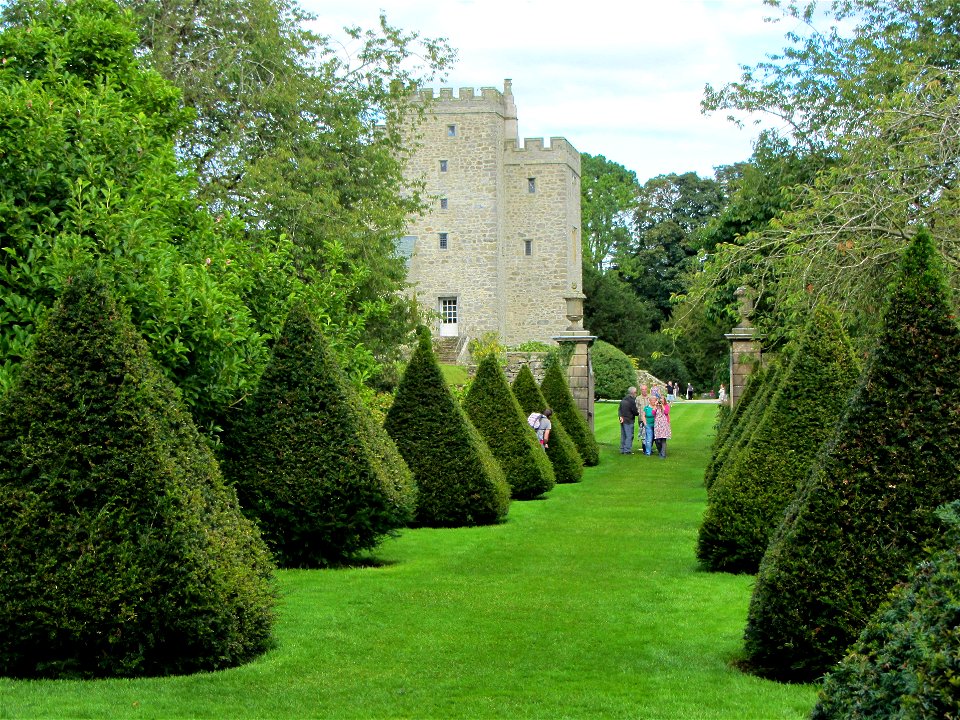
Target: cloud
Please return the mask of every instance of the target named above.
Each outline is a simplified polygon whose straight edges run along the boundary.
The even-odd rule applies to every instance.
[[[756,131],[740,130],[722,117],[704,117],[699,110],[705,84],[721,85],[739,79],[741,65],[752,65],[784,47],[784,33],[796,27],[763,21],[772,11],[759,0],[674,0],[668,3],[604,0],[567,5],[541,0],[451,0],[442,4],[432,0],[401,0],[391,2],[385,13],[392,24],[428,37],[446,37],[460,56],[444,87],[502,87],[503,78],[512,78],[522,137],[564,136],[582,151],[603,155],[635,171],[641,181],[659,174],[694,170],[705,176],[716,166],[748,159]],[[318,16],[318,31],[333,35],[345,24],[374,27],[384,1],[356,0],[346,3],[323,0],[304,0],[304,8]]]

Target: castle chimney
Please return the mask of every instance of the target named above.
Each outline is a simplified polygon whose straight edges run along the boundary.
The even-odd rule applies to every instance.
[[[504,79],[504,120],[505,134],[504,139],[508,141],[512,140],[519,144],[519,138],[517,112],[512,91],[512,79]]]

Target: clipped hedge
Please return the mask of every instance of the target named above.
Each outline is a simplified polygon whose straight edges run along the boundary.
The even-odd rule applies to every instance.
[[[488,354],[482,359],[464,402],[464,408],[468,416],[485,440],[502,468],[514,499],[530,499],[540,497],[555,485],[555,475],[551,463],[538,440],[510,387],[496,355]]]
[[[830,436],[846,404],[851,388],[859,377],[860,367],[835,312],[819,306],[814,311],[779,385],[745,445],[732,463],[728,463],[711,489],[707,510],[698,534],[697,556],[708,569],[718,571],[755,573],[772,534],[778,526],[787,505],[806,476],[822,443]]]
[[[909,718],[936,720],[960,717],[960,693],[957,688],[960,675],[960,511],[960,502],[953,502],[941,511],[941,517],[952,525],[948,548],[919,563],[911,582],[899,587],[881,607],[844,660],[826,676],[812,720],[844,720],[851,718],[878,720]]]
[[[582,480],[583,470],[583,461],[574,442],[564,428],[562,422],[555,412],[551,419],[552,426],[547,451],[547,456],[553,467],[557,483],[574,483]],[[549,406],[539,389],[532,373],[527,365],[523,365],[514,380],[511,389],[524,413],[528,415],[533,412],[539,412]]]
[[[594,377],[594,393],[596,398],[613,399],[619,399],[625,396],[629,387],[638,385],[636,369],[628,356],[614,345],[597,339],[592,346],[590,351]]]
[[[384,536],[411,522],[417,494],[412,476],[387,433],[368,415],[355,391],[342,372],[314,320],[301,303],[291,309],[273,349],[272,357],[238,423],[225,439],[224,472],[237,489],[244,512],[257,521],[279,564],[285,567],[320,567],[340,563],[376,546]]]
[[[782,365],[777,361],[754,372],[727,423],[722,443],[715,443],[714,450],[705,470],[704,477],[704,484],[709,492],[726,465],[731,464],[749,441],[755,426],[763,415],[769,400],[779,387]]]
[[[161,372],[123,309],[119,309],[101,281],[89,272],[72,280],[37,335],[34,347],[15,383],[0,402],[0,675],[22,677],[122,677],[175,674],[230,667],[249,660],[271,646],[274,599],[271,557],[257,530],[241,513],[234,491],[223,483],[218,465],[181,403],[179,393]]]
[[[880,331],[860,384],[834,436],[817,461],[763,558],[752,597],[746,631],[746,663],[762,675],[788,679],[812,679],[839,661],[889,591],[922,556],[924,545],[943,531],[933,509],[960,496],[960,335],[948,296],[943,265],[927,232],[920,230],[905,252]]]
[[[510,491],[502,471],[485,442],[452,395],[443,377],[433,351],[429,332],[421,329],[418,343],[397,389],[394,402],[387,414],[386,428],[415,476],[419,492],[415,523],[422,526],[445,527],[494,524],[502,521],[508,512]]]
[[[588,466],[598,465],[600,460],[599,447],[587,422],[578,408],[569,388],[564,369],[559,361],[555,359],[548,363],[540,389],[547,403],[554,410],[554,417],[559,417],[564,428],[575,444],[584,464]]]

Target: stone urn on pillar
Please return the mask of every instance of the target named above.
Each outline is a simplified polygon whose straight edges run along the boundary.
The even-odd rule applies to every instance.
[[[567,380],[573,397],[592,431],[594,424],[594,379],[590,354],[590,347],[596,338],[583,328],[584,303],[585,295],[579,293],[565,296],[566,316],[570,324],[564,333],[554,338],[560,344],[569,343],[573,346],[567,371]]]
[[[760,343],[750,320],[754,308],[753,291],[743,286],[736,290],[735,294],[740,304],[740,322],[725,336],[730,343],[729,384],[728,402],[730,407],[734,407],[743,393],[747,381],[751,373],[758,367],[762,360]]]

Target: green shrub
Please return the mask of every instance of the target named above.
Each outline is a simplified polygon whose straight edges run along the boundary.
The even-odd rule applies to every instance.
[[[948,297],[942,265],[928,233],[921,230],[906,250],[874,350],[870,354],[864,376],[837,429],[787,513],[762,562],[751,601],[746,632],[747,663],[761,673],[775,677],[808,679],[821,674],[841,658],[888,592],[920,558],[925,543],[943,531],[933,509],[960,496],[960,336]]]
[[[589,426],[578,408],[569,388],[563,367],[560,362],[549,362],[540,389],[547,403],[554,410],[554,417],[559,417],[564,428],[572,439],[585,465],[594,466],[599,464],[599,447]]]
[[[501,469],[484,441],[451,394],[442,376],[432,348],[429,333],[422,329],[419,341],[398,387],[394,402],[387,415],[386,428],[415,476],[419,492],[415,522],[420,525],[438,527],[481,525],[501,522],[508,512],[510,491]]]
[[[719,432],[714,447],[714,451],[705,469],[704,476],[705,487],[710,491],[727,463],[736,457],[749,440],[755,425],[763,414],[769,399],[779,386],[781,364],[776,361],[770,365],[757,370],[751,376],[744,391],[725,426],[721,429],[723,437],[721,442]]]
[[[224,473],[235,486],[245,514],[257,521],[269,546],[283,567],[318,567],[339,563],[377,545],[384,536],[410,522],[416,500],[412,475],[384,430],[363,407],[358,396],[342,372],[311,316],[299,303],[289,313],[266,370],[234,429],[226,435]]]
[[[812,715],[813,720],[875,719],[911,718],[935,720],[960,717],[960,693],[957,688],[960,675],[960,551],[960,501],[943,508],[941,516],[952,525],[948,548],[920,563],[911,582],[898,588],[872,619],[845,659],[826,676],[817,705]]]
[[[540,497],[555,485],[555,477],[553,468],[511,389],[495,354],[487,354],[481,361],[464,403],[464,408],[468,416],[485,440],[502,468],[514,499],[530,499]]]
[[[555,412],[551,418],[552,426],[547,451],[547,456],[553,467],[557,483],[574,483],[582,480],[583,470],[583,461],[573,440],[565,430],[561,420]],[[512,390],[525,415],[543,410],[549,406],[536,383],[534,376],[527,365],[523,365],[512,385]]]
[[[242,516],[233,490],[224,484],[217,463],[181,403],[179,394],[161,372],[131,323],[127,309],[120,310],[99,280],[89,273],[71,281],[48,317],[17,380],[0,402],[0,675],[24,677],[93,677],[179,674],[228,667],[245,662],[270,647],[274,600],[270,556],[256,528]]]
[[[711,489],[707,511],[699,531],[697,556],[709,570],[755,573],[772,534],[778,526],[785,508],[806,476],[822,443],[830,437],[847,401],[851,388],[859,377],[859,366],[836,314],[824,308],[817,308],[793,355],[793,359],[746,444],[732,463],[727,463]]]
[[[596,398],[613,399],[619,399],[625,396],[629,387],[637,385],[637,374],[632,362],[628,356],[616,347],[601,340],[596,340],[591,349],[591,358],[595,379],[594,393]]]
[[[557,347],[541,341],[531,340],[523,342],[511,349],[512,351],[521,352],[553,352]]]

